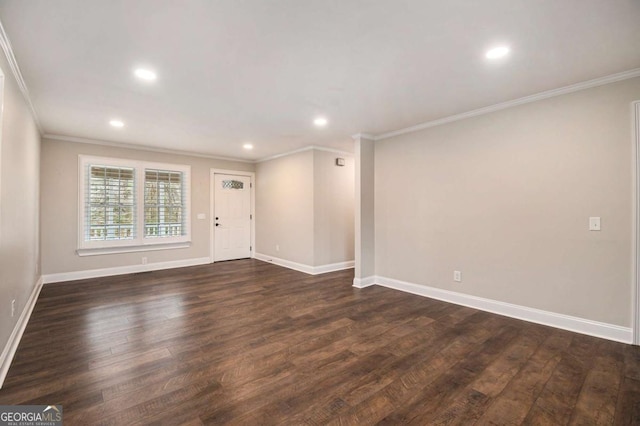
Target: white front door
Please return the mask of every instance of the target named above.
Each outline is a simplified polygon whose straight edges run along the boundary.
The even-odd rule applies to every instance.
[[[220,261],[245,258],[251,257],[251,178],[247,176],[214,173],[214,215],[213,219],[214,235],[214,261]]]

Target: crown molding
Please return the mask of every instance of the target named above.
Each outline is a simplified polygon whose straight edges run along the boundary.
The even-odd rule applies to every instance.
[[[62,141],[107,146],[142,151],[162,153],[176,155],[180,155],[203,158],[244,163],[254,163],[257,161],[228,157],[218,156],[195,152],[169,149],[152,147],[144,145],[139,145],[86,138],[51,134],[43,134],[43,139],[57,140]]]
[[[377,136],[366,133],[359,133],[352,135],[352,137],[355,140],[364,139],[373,140],[375,141]]]
[[[7,35],[1,22],[0,23],[0,45],[4,53],[8,63],[11,69],[20,91],[22,94],[31,112],[34,121],[41,135],[43,134],[43,130],[35,108],[32,102],[28,89],[24,80],[18,64],[13,52],[11,44]]]
[[[241,159],[230,157],[217,156],[198,152],[160,148],[148,146],[86,138],[62,135],[50,134],[45,134],[41,137],[45,139],[62,141],[114,147],[141,151],[162,153],[176,155],[180,155],[219,160],[254,164],[310,150],[315,150],[334,153],[347,156],[353,156],[353,153],[319,146],[309,146],[257,160],[253,160]]]
[[[255,163],[260,163],[291,155],[307,151],[314,150],[328,152],[348,156],[353,156],[354,154],[350,152],[329,148],[318,146],[313,145],[275,155],[274,155],[260,159],[255,161]]]
[[[563,87],[542,92],[532,95],[501,103],[450,116],[405,128],[375,136],[374,140],[382,140],[394,137],[461,120],[486,114],[509,108],[545,99],[575,92],[608,84],[633,78],[640,76],[640,68],[636,68],[631,70],[594,79]]]

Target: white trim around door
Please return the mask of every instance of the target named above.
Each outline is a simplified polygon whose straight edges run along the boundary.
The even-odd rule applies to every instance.
[[[640,345],[640,192],[640,100],[632,103],[632,127],[633,141],[632,145],[633,153],[633,163],[632,167],[633,173],[633,230],[632,253],[632,314],[633,344]]]
[[[209,241],[210,247],[209,253],[210,257],[210,263],[215,262],[215,230],[213,224],[213,219],[215,215],[215,175],[218,174],[237,175],[250,177],[251,181],[250,189],[251,205],[251,256],[253,259],[255,252],[255,221],[256,217],[255,212],[255,172],[240,171],[221,169],[212,169],[210,171],[210,210],[208,220],[210,235]]]

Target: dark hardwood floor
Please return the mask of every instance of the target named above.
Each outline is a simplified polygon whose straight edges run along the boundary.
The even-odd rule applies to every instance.
[[[352,270],[311,276],[250,259],[195,267],[47,285],[43,289],[0,394],[0,404],[63,404],[65,425],[200,424],[314,424],[417,424],[579,425],[640,424],[640,348],[546,327],[379,287],[352,289]]]

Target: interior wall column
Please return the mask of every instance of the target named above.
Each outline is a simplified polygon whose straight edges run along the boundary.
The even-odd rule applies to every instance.
[[[354,287],[363,287],[374,284],[375,267],[374,198],[375,144],[373,136],[362,134],[353,135],[355,146],[355,223],[355,264]]]

